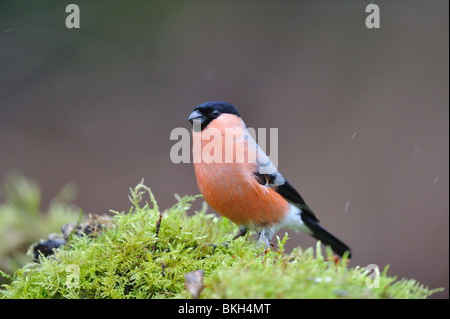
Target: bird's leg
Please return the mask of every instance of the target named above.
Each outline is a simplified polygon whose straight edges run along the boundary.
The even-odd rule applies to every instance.
[[[259,234],[258,242],[259,242],[263,241],[265,245],[264,247],[263,258],[269,250],[269,245],[273,250],[274,244],[269,240],[272,238],[273,234],[271,230],[267,229],[263,229]]]
[[[248,230],[246,227],[242,226],[240,226],[239,229],[238,233],[233,237],[233,241],[234,240],[243,236],[245,236]]]

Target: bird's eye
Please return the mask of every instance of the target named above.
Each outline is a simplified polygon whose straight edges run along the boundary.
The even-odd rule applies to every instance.
[[[216,110],[217,111],[213,111],[212,114],[212,116],[216,118],[220,115],[220,112]]]

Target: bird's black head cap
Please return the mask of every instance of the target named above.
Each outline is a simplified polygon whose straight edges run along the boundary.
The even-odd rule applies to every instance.
[[[201,124],[201,131],[213,120],[217,118],[222,114],[232,114],[241,117],[237,110],[235,106],[229,103],[221,101],[212,101],[201,104],[194,108],[193,112],[190,115],[188,120],[193,124],[193,120],[200,120]]]

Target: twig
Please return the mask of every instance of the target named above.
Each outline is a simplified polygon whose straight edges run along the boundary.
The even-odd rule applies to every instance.
[[[165,276],[165,269],[167,266],[163,261],[162,263],[162,272],[161,273],[164,278]]]
[[[162,215],[160,213],[159,218],[156,224],[156,227],[155,234],[157,238],[159,235],[160,227],[162,219]],[[157,242],[153,245],[152,249],[152,253],[155,252],[157,244]]]

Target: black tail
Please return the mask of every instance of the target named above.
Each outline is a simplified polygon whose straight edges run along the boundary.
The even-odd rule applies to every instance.
[[[348,252],[348,258],[351,259],[351,251],[349,247],[340,240],[326,230],[318,224],[318,222],[311,219],[307,216],[303,216],[306,214],[302,214],[302,219],[305,224],[312,232],[312,236],[318,240],[319,240],[325,245],[331,247],[333,251],[341,257],[343,256],[345,252]]]

